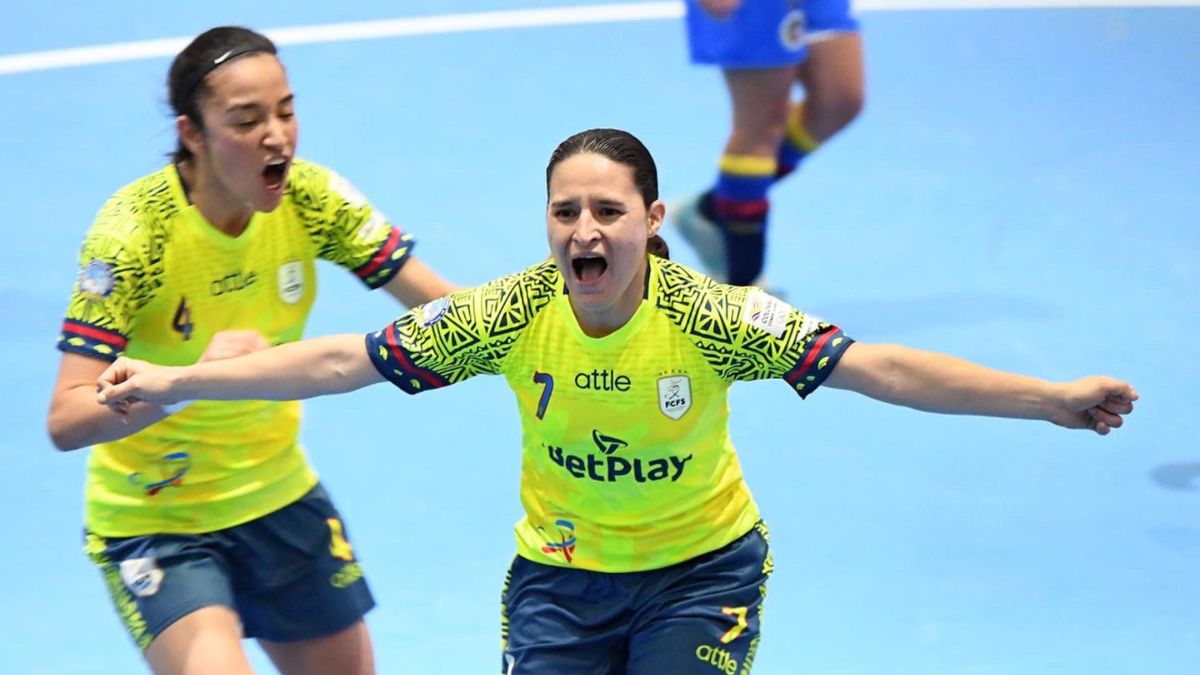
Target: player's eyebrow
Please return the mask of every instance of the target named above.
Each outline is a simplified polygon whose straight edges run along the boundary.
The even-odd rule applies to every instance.
[[[226,109],[226,112],[236,112],[246,110],[256,110],[268,107],[258,102],[248,102],[240,104],[233,104]],[[289,105],[294,103],[294,94],[289,94],[274,105]]]

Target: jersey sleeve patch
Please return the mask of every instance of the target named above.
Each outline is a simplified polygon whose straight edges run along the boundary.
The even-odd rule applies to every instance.
[[[789,316],[793,310],[790,305],[756,288],[749,293],[746,301],[742,308],[741,321],[746,324],[764,331],[778,339],[782,337],[786,329]]]

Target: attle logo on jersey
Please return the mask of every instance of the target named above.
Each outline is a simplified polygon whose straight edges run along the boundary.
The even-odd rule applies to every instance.
[[[638,483],[661,481],[669,477],[671,482],[675,482],[683,475],[687,462],[693,458],[691,454],[684,457],[675,456],[647,459],[640,458],[626,459],[615,454],[618,450],[628,447],[628,442],[593,429],[592,439],[601,454],[590,453],[579,455],[567,453],[562,447],[546,445],[549,459],[575,478],[586,478],[599,482],[614,482],[631,477]]]

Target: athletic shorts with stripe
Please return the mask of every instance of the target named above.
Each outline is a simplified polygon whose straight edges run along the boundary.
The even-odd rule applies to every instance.
[[[135,643],[143,650],[172,623],[201,608],[217,605],[235,609],[242,623],[245,637],[281,642],[306,640],[336,633],[354,624],[375,605],[341,517],[319,483],[300,499],[271,514],[225,530],[196,534],[155,534],[123,538],[106,538],[85,532],[85,551],[101,571],[115,608]]]

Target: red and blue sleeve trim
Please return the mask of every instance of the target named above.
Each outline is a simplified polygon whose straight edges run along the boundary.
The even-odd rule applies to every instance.
[[[383,243],[370,260],[352,271],[370,288],[374,289],[383,286],[395,276],[408,259],[416,243],[413,238],[404,236],[400,229],[393,226],[387,240]],[[403,246],[406,250],[403,255],[393,257],[396,251]]]
[[[63,322],[61,330],[62,334],[57,346],[60,351],[75,353],[95,358],[111,361],[115,360],[126,348],[129,340],[118,332],[73,320],[68,319]]]
[[[831,325],[820,333],[812,337],[800,361],[782,377],[803,399],[819,387],[830,374],[846,348],[854,342],[837,327]]]
[[[410,394],[415,394],[445,386],[450,383],[435,372],[415,365],[410,353],[400,346],[396,330],[396,324],[392,322],[383,332],[366,334],[366,345],[369,356],[378,372],[397,387]]]

